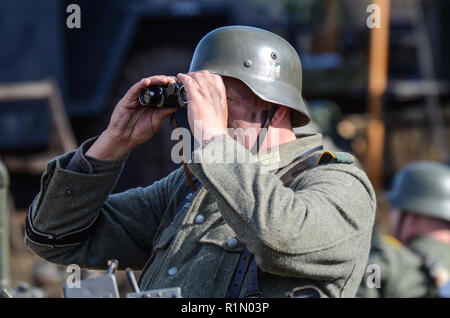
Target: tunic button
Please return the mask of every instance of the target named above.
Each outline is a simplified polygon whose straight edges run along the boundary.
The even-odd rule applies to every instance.
[[[73,192],[71,188],[67,188],[65,192],[67,196],[68,194],[68,196],[72,195]]]
[[[184,206],[182,207],[184,208],[188,208],[192,205],[191,204],[190,202],[185,202]]]
[[[188,193],[185,198],[186,200],[190,200],[192,198],[193,194],[194,193]]]
[[[172,267],[168,269],[168,275],[171,276],[175,275],[176,274],[178,270],[177,267]]]
[[[196,224],[200,224],[203,223],[205,218],[203,214],[198,214],[195,218],[195,222]]]
[[[237,239],[235,238],[229,238],[226,243],[227,247],[232,249],[236,247],[238,242],[237,243]]]

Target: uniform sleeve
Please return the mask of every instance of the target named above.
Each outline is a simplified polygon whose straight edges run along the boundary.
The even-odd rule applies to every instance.
[[[87,174],[96,174],[112,172],[122,168],[122,166],[126,160],[126,157],[118,160],[101,160],[91,157],[85,155],[84,153],[88,150],[90,146],[97,138],[93,138],[84,142],[78,149],[67,165],[66,170]]]
[[[101,173],[86,174],[64,169],[76,152],[72,152],[56,158],[49,162],[46,171],[41,178],[41,190],[30,207],[31,218],[35,229],[41,232],[57,236],[84,230],[97,218],[93,230],[89,232],[89,236],[76,246],[58,247],[44,246],[33,242],[25,236],[25,244],[38,255],[49,261],[63,265],[76,264],[88,268],[105,268],[108,259],[118,259],[120,268],[129,267],[139,270],[144,266],[152,250],[152,241],[168,201],[169,188],[175,172],[167,177],[146,188],[137,188],[119,194],[111,195],[113,189],[121,172],[121,167]]]
[[[203,149],[195,152],[190,167],[194,174],[215,197],[223,217],[239,238],[255,256],[259,267],[268,272],[283,276],[301,277],[335,282],[342,287],[347,284],[350,276],[355,277],[351,282],[352,286],[349,296],[353,296],[361,280],[368,256],[376,203],[375,194],[365,174],[357,168],[342,164],[330,164],[314,168],[301,174],[295,185],[296,191],[284,186],[278,177],[272,174],[264,173],[258,163],[221,163],[216,160],[230,158],[230,151],[237,153],[237,157],[252,156],[247,150],[236,142],[230,147],[233,142],[226,137],[209,144]],[[355,276],[354,271],[360,273]]]

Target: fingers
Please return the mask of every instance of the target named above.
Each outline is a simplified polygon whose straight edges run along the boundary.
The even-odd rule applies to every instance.
[[[177,76],[177,78],[181,81],[185,88],[188,93],[191,91],[195,91],[195,90],[199,89],[199,86],[195,79],[190,75],[192,73],[187,74],[179,73]]]
[[[206,70],[203,70],[201,71],[189,73],[194,79],[202,80],[202,79],[209,82],[215,82],[215,83],[223,81],[221,76],[210,72]]]
[[[137,96],[138,95],[140,90],[150,85],[150,79],[148,78],[143,78],[138,82],[133,85],[128,91],[126,94],[127,97]]]
[[[160,111],[162,118],[164,118],[173,113],[177,111],[178,109],[178,107],[163,107]]]
[[[209,87],[219,87],[220,89],[224,88],[224,84],[221,76],[216,74],[211,73],[208,71],[205,70],[197,72],[191,72],[187,74],[180,73],[176,76],[182,83],[184,85],[188,95],[196,94],[196,92],[201,93],[202,92],[201,88]]]
[[[222,82],[222,86],[223,84],[222,80],[219,75],[213,74],[207,71],[200,71],[198,72],[192,72],[187,74],[179,73],[177,77],[173,76],[159,75],[149,77],[141,79],[141,80],[133,85],[128,91],[126,95],[129,100],[136,100],[140,91],[144,88],[151,85],[158,85],[165,86],[170,83],[174,83],[180,81],[185,86],[187,91],[196,92],[199,88],[207,83],[218,83]]]
[[[154,113],[155,119],[155,121],[159,123],[163,121],[166,117],[173,113],[177,111],[179,109],[176,107],[162,107],[164,108],[155,109],[155,115]]]
[[[177,79],[175,76],[158,75],[149,77],[147,78],[150,79],[151,85],[159,85],[164,86],[170,83],[173,83],[177,81]]]
[[[130,100],[137,100],[140,91],[144,88],[151,85],[156,85],[165,86],[169,84],[169,83],[173,83],[177,81],[177,78],[173,76],[160,75],[156,75],[156,76],[147,77],[142,79],[131,87],[126,94],[126,97]]]

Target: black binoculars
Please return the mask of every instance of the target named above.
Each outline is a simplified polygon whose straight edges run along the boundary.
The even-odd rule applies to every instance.
[[[177,83],[171,83],[165,87],[159,86],[150,86],[143,89],[139,92],[139,100],[140,104],[144,106],[157,107],[184,107],[188,102],[186,93],[184,89],[184,86]]]

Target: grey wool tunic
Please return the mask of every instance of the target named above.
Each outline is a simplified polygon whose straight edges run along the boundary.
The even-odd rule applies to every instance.
[[[30,209],[31,217],[37,230],[54,235],[61,235],[86,228],[97,218],[95,226],[86,239],[74,246],[58,247],[39,245],[25,237],[26,245],[38,255],[52,262],[65,265],[76,264],[86,268],[105,269],[108,259],[118,259],[120,268],[129,267],[143,271],[139,284],[142,290],[180,286],[184,297],[225,297],[242,251],[247,247],[254,254],[259,270],[259,284],[263,297],[283,297],[295,287],[313,285],[323,297],[354,297],[366,269],[376,206],[375,193],[365,173],[352,164],[332,163],[311,168],[299,174],[288,188],[245,148],[229,136],[218,136],[203,148],[195,151],[187,167],[202,185],[175,216],[176,209],[185,198],[189,188],[183,169],[179,168],[166,177],[145,188],[135,188],[122,193],[110,195],[121,172],[121,168],[94,174],[84,174],[65,169],[75,152],[65,154],[50,161],[42,177],[41,188]],[[275,154],[277,168],[286,167],[307,151],[322,144],[321,136],[316,134],[298,136],[296,140],[280,145]],[[220,163],[220,159],[227,158],[232,152],[249,159],[247,163]],[[240,295],[245,296],[247,283],[245,279]],[[93,141],[89,141],[82,146],[86,151]]]

